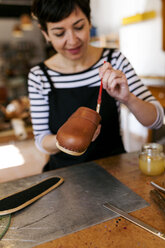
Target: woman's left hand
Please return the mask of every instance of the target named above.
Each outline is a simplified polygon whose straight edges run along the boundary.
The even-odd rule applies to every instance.
[[[114,70],[109,62],[105,62],[99,69],[99,75],[102,80],[103,86],[103,87],[108,93],[110,95],[116,99],[123,103],[125,103],[128,101],[130,94],[130,92],[128,86],[127,79],[125,75],[122,71],[118,70]]]

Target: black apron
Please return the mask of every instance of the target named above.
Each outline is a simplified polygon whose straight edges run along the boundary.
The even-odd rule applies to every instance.
[[[118,113],[115,99],[110,96],[104,89],[102,95],[102,101],[100,111],[101,119],[101,131],[99,135],[95,141],[91,143],[87,150],[83,155],[79,156],[74,156],[61,152],[50,156],[50,158],[43,171],[46,171],[68,166],[94,160],[101,158],[118,154],[125,152],[120,132],[119,116]],[[99,87],[87,87],[87,86],[75,88],[60,89],[54,88],[53,84],[47,72],[46,66],[42,63],[40,63],[40,67],[44,72],[45,76],[46,75],[51,86],[51,90],[49,93],[49,125],[50,131],[54,134],[56,134],[58,130],[65,122],[70,116],[74,112],[81,106],[84,106],[96,110]],[[107,60],[110,61],[111,55],[113,51],[112,49]]]

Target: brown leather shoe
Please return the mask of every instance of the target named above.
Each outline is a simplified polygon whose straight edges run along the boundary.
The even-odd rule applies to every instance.
[[[101,116],[95,111],[89,108],[85,107],[79,107],[69,118],[60,128],[57,133],[56,140],[57,138],[56,146],[62,151],[71,155],[78,156],[84,153],[90,144],[92,140],[94,134],[101,120]]]

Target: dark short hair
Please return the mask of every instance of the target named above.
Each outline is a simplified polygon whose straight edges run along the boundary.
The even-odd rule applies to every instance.
[[[81,10],[86,16],[90,23],[90,11],[91,13],[90,6],[90,0],[34,0],[31,7],[32,15],[36,17],[41,26],[42,29],[46,31],[47,31],[47,22],[58,22],[64,19],[70,15],[76,7],[79,7]]]

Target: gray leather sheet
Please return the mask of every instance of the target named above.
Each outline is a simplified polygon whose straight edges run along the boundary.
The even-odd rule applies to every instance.
[[[148,205],[148,203],[119,181],[94,162],[83,164],[60,169],[44,173],[43,174],[1,184],[0,185],[0,193],[1,197],[19,191],[32,185],[50,176],[62,176],[65,180],[63,184],[46,195],[31,205],[20,211],[12,215],[12,219],[10,227],[4,238],[0,242],[0,248],[30,248],[42,243],[52,240],[102,222],[117,217],[117,215],[103,207],[104,202],[109,202],[128,212],[130,212],[144,207]]]

